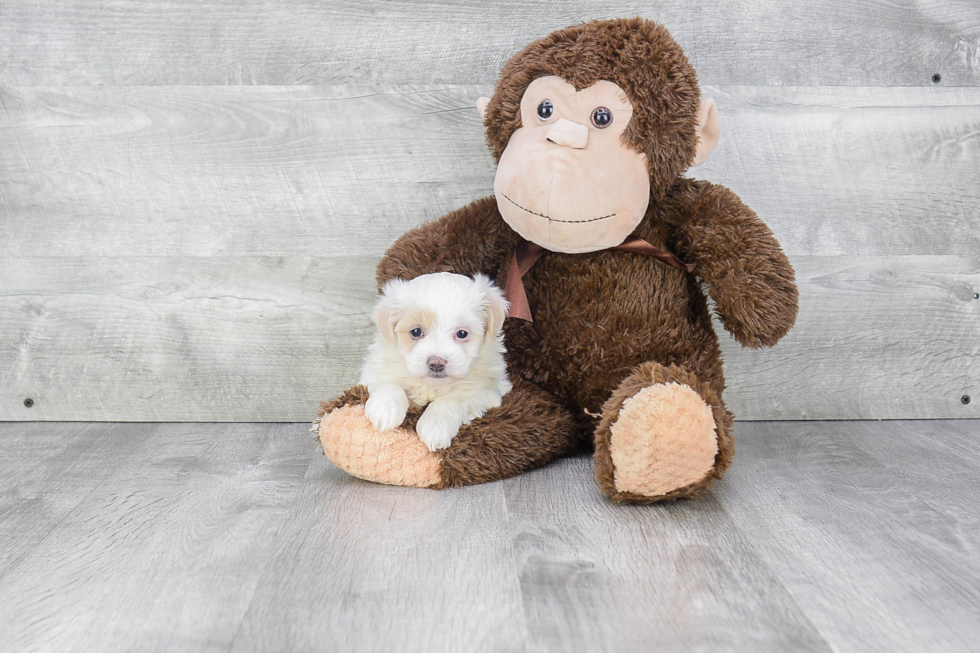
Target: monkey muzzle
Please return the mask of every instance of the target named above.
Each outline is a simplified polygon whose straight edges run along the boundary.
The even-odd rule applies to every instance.
[[[578,253],[601,250],[618,245],[628,237],[643,218],[649,201],[649,180],[645,156],[624,145],[620,138],[601,140],[592,136],[587,126],[561,118],[553,124],[518,129],[512,136],[499,162],[494,187],[499,211],[506,222],[522,237],[552,251]]]

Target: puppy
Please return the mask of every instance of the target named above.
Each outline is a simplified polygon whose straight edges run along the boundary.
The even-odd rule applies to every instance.
[[[502,397],[511,389],[503,356],[505,349],[501,332],[508,306],[499,288],[481,274],[472,279],[452,273],[436,273],[421,276],[409,281],[393,280],[386,284],[374,312],[379,333],[368,351],[359,383],[368,386],[369,398],[365,407],[366,416],[378,431],[394,429],[402,423],[410,403],[426,407],[415,428],[419,437],[431,451],[448,447],[461,426],[483,415],[486,410],[501,404]]]

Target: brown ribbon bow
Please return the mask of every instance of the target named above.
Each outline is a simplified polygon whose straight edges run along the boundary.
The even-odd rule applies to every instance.
[[[507,276],[504,288],[505,295],[510,304],[508,316],[532,322],[532,317],[522,280],[523,276],[543,254],[549,251],[539,245],[522,239],[515,250]],[[630,238],[623,243],[609,249],[642,254],[652,257],[674,268],[692,273],[696,265],[684,263],[673,254],[655,247],[641,238]]]

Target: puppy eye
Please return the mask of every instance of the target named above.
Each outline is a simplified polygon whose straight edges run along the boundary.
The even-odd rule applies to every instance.
[[[608,108],[601,106],[594,109],[591,118],[591,120],[594,126],[600,129],[604,129],[610,125],[613,119],[612,114]]]
[[[423,329],[417,327],[410,330],[409,333],[412,338],[417,339],[421,338],[423,334]]]
[[[456,335],[456,338],[460,340],[464,340],[469,336],[469,332],[465,330],[458,330],[455,335]]]
[[[553,103],[549,100],[544,100],[538,105],[537,109],[537,113],[539,117],[542,121],[547,121],[553,114],[554,110]]]

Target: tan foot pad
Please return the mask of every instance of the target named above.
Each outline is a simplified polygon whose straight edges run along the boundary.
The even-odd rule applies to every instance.
[[[346,405],[324,416],[319,427],[319,438],[325,454],[331,462],[353,476],[366,480],[383,484],[422,487],[433,487],[441,484],[441,459],[439,455],[429,451],[414,432],[399,428],[384,432],[375,430],[365,415],[363,405]]]
[[[614,479],[616,490],[651,497],[661,496],[701,481],[712,469],[718,449],[715,425],[710,408],[693,389],[686,385],[671,382],[647,387],[625,401],[618,417],[611,427],[610,448],[615,471]]]

